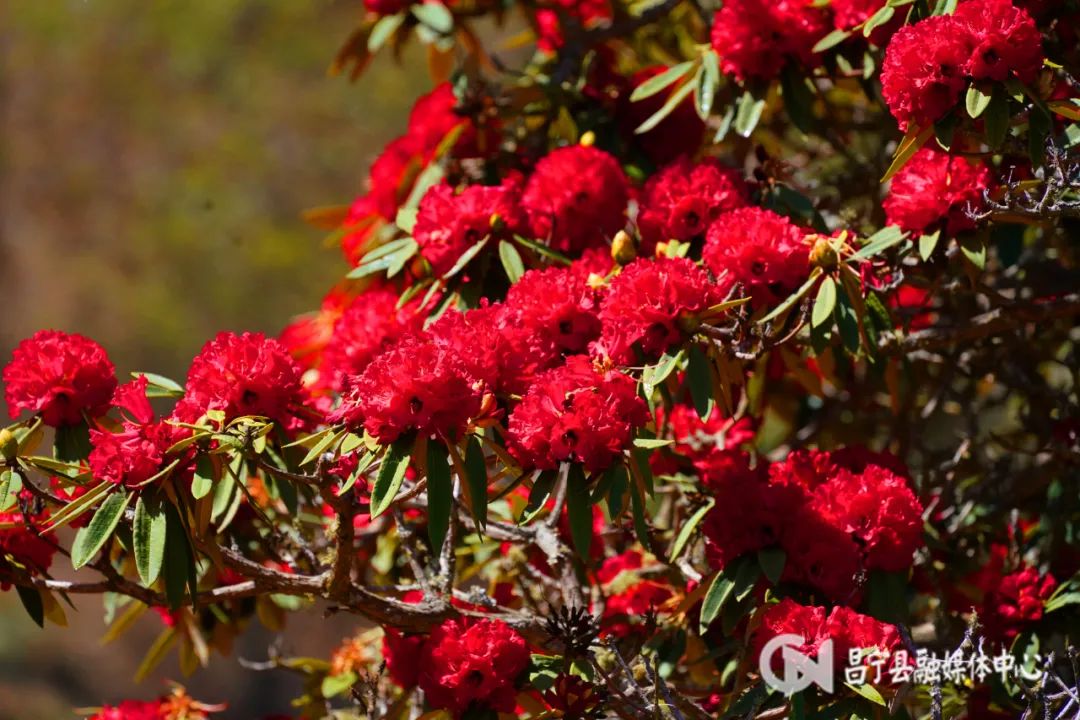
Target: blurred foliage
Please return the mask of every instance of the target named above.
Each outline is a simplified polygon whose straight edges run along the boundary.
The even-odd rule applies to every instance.
[[[320,249],[321,233],[299,219],[304,208],[333,201],[348,202],[358,191],[368,163],[398,129],[414,99],[428,84],[423,56],[398,66],[384,57],[356,84],[326,77],[328,64],[361,11],[357,2],[224,0],[205,2],[117,0],[16,0],[0,5],[0,277],[5,302],[0,334],[0,355],[6,358],[16,341],[41,327],[78,331],[103,343],[121,371],[153,367],[180,378],[191,356],[219,329],[250,329],[276,333],[292,314],[311,309],[345,267],[337,249]],[[152,614],[139,622],[146,627],[113,646],[98,646],[100,598],[79,599],[80,616],[69,632],[39,631],[26,619],[11,592],[0,605],[0,716],[7,720],[71,717],[70,708],[131,694],[131,675],[161,624]],[[229,692],[233,717],[254,717],[282,694],[255,685],[255,675],[232,667],[198,675],[191,682],[212,697]],[[313,651],[334,646],[344,630],[317,618],[293,631]],[[149,696],[163,691],[161,678],[178,672],[167,664],[137,690]],[[265,654],[265,636],[237,647],[243,657]]]

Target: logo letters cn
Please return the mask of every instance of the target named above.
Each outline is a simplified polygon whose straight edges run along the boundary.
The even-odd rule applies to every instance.
[[[805,690],[813,683],[826,692],[832,693],[834,689],[833,664],[833,640],[827,639],[820,645],[816,659],[808,656],[798,650],[805,642],[804,636],[793,634],[781,634],[771,639],[763,648],[759,658],[760,671],[763,678],[770,687],[789,695]],[[773,659],[778,650],[781,654],[783,677],[778,677],[773,668]]]

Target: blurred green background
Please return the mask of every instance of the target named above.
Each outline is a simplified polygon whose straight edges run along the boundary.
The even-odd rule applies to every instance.
[[[346,269],[338,250],[322,246],[322,233],[302,223],[299,213],[312,206],[349,202],[362,186],[367,166],[384,142],[402,130],[411,101],[429,85],[420,57],[398,66],[381,57],[357,83],[327,76],[326,67],[361,15],[360,0],[208,0],[8,0],[0,4],[0,281],[3,300],[0,353],[5,360],[18,340],[43,327],[82,332],[104,344],[123,375],[134,369],[153,370],[181,380],[190,359],[218,329],[279,331],[292,315],[316,307],[323,293]],[[121,642],[101,647],[102,615],[100,598],[81,598],[68,631],[36,629],[11,592],[0,595],[0,720],[72,718],[71,708],[131,697],[148,698],[165,691],[164,677],[180,677],[174,659],[139,687],[130,681],[142,655],[162,626],[151,613]],[[257,718],[270,711],[284,712],[298,688],[288,676],[241,670],[234,661],[220,659],[185,682],[206,701],[230,701],[227,718]],[[327,654],[354,625],[346,619],[324,620],[316,613],[290,629],[284,651]],[[236,648],[242,657],[264,659],[269,637],[256,627]]]

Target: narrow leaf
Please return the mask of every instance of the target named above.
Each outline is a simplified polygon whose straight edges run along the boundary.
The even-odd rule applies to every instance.
[[[830,276],[826,276],[823,280],[819,288],[813,309],[811,321],[814,328],[822,325],[831,318],[836,302],[836,285],[834,279]]]
[[[514,283],[518,282],[525,272],[525,270],[522,259],[516,248],[510,243],[502,239],[499,244],[499,255],[504,269],[510,282]]]
[[[788,310],[802,299],[816,283],[818,278],[822,272],[820,268],[814,268],[807,280],[802,286],[770,312],[757,322],[761,324],[771,321]]]
[[[380,18],[373,28],[369,36],[367,45],[368,51],[373,53],[379,50],[403,23],[405,19],[404,13],[399,13],[392,15],[388,15]]]
[[[567,476],[567,485],[566,504],[572,540],[575,548],[582,561],[589,565],[592,536],[593,513],[589,495],[587,481],[579,464],[573,462],[570,466]]]
[[[453,29],[454,21],[453,15],[447,7],[440,2],[425,2],[418,4],[412,5],[410,9],[413,15],[424,25],[438,33],[445,35],[450,33]]]
[[[159,499],[149,493],[139,497],[136,504],[133,529],[133,541],[136,567],[144,586],[151,587],[159,576],[164,561],[167,525],[167,517]]]
[[[370,513],[371,518],[375,519],[388,509],[396,496],[405,475],[409,462],[414,442],[412,435],[407,435],[398,439],[388,447],[384,455],[371,492]]]
[[[716,618],[725,604],[732,595],[735,585],[734,579],[725,572],[719,572],[714,578],[703,599],[702,608],[700,616],[700,631],[704,632]]]
[[[192,496],[197,500],[202,498],[209,494],[213,487],[214,477],[214,466],[212,458],[208,455],[203,454],[199,456],[196,462],[195,472],[192,480],[191,487]]]
[[[707,420],[711,414],[714,404],[712,382],[712,371],[711,362],[704,352],[695,344],[688,348],[688,364],[686,374],[686,380],[689,385],[690,393],[695,408],[701,420]]]
[[[635,134],[643,134],[651,130],[661,123],[668,115],[694,91],[695,85],[693,82],[687,82],[670,95],[670,96],[661,108],[634,130]]]
[[[453,501],[451,472],[445,447],[436,442],[428,442],[426,454],[428,509],[428,535],[431,543],[433,556],[438,557],[447,534],[449,526]]]
[[[968,88],[965,99],[965,107],[968,114],[971,118],[978,118],[986,110],[990,103],[992,95],[983,92],[980,88],[973,84]]]
[[[851,36],[851,31],[840,29],[835,29],[824,37],[812,48],[812,52],[817,53],[833,48]]]
[[[22,484],[21,475],[9,469],[0,473],[0,512],[6,512],[17,503],[19,493],[22,488]]]
[[[755,99],[748,90],[741,97],[738,103],[734,119],[733,126],[737,133],[744,137],[749,137],[758,123],[765,106],[765,99]]]
[[[674,563],[678,558],[687,545],[695,530],[700,523],[715,504],[715,500],[711,498],[705,504],[694,512],[681,528],[671,548],[669,558],[669,563]]]
[[[766,548],[758,551],[757,556],[757,562],[765,576],[773,585],[778,584],[783,573],[786,561],[786,554],[784,550],[780,548]]]
[[[653,96],[673,84],[686,75],[692,70],[695,63],[690,60],[671,67],[640,84],[635,88],[630,97],[631,102],[635,102]]]
[[[986,142],[992,149],[1000,146],[1007,136],[1010,127],[1009,100],[1008,94],[1002,87],[998,86],[993,91],[985,112],[984,125]]]
[[[898,146],[891,163],[881,180],[883,183],[891,179],[926,142],[934,132],[933,126],[921,129],[913,124]]]
[[[25,609],[31,618],[38,626],[43,628],[45,615],[44,610],[44,605],[39,591],[35,588],[29,588],[19,585],[14,586]]]
[[[482,448],[475,435],[471,435],[467,442],[464,462],[466,478],[469,486],[473,517],[481,527],[485,526],[487,521],[488,485],[487,468]]]
[[[112,534],[120,520],[130,500],[131,495],[123,492],[115,492],[104,501],[87,526],[79,530],[73,543],[71,557],[74,570],[82,567],[94,557]]]

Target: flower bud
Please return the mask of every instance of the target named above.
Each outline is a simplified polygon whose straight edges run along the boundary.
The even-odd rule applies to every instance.
[[[813,266],[828,270],[836,267],[839,261],[839,256],[837,250],[837,243],[839,239],[820,234],[814,235],[809,238],[812,242],[810,253],[810,261]]]
[[[586,147],[592,147],[595,143],[596,137],[594,131],[587,131],[581,135],[579,142],[580,145]]]
[[[620,230],[613,239],[611,254],[612,259],[619,265],[626,265],[633,261],[636,257],[637,253],[634,241],[625,230]]]
[[[0,454],[6,460],[12,460],[17,456],[18,450],[18,441],[14,434],[7,428],[0,430]]]

